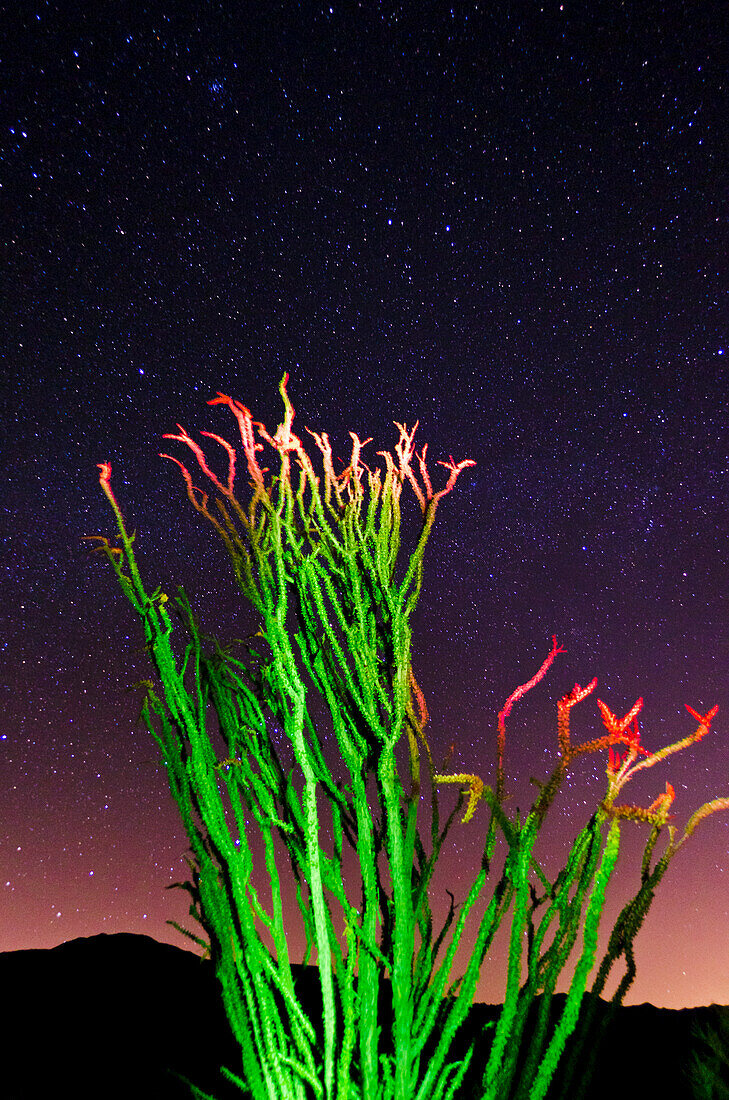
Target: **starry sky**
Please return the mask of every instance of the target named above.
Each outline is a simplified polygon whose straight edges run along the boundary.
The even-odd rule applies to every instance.
[[[726,284],[726,13],[715,3],[606,3],[276,2],[100,5],[36,2],[6,11],[0,31],[2,263],[2,647],[0,749],[0,950],[42,947],[101,932],[137,932],[186,946],[165,920],[186,921],[185,895],[164,888],[184,876],[187,841],[130,685],[149,673],[139,628],[110,571],[80,540],[114,530],[96,466],[108,459],[149,587],[186,588],[206,627],[226,636],[245,620],[222,551],[186,501],[178,470],[156,457],[175,423],[234,436],[232,418],[205,404],[218,390],[238,398],[273,429],[280,419],[279,379],[288,370],[298,426],[328,431],[342,455],[351,429],[392,447],[395,420],[415,423],[431,458],[476,459],[438,513],[415,628],[414,663],[431,711],[430,740],[437,756],[455,741],[454,768],[494,777],[496,715],[511,691],[537,671],[555,634],[566,648],[543,683],[515,706],[509,721],[506,759],[512,807],[527,808],[556,757],[556,699],[598,676],[598,695],[621,715],[642,695],[642,743],[652,750],[694,731],[684,706],[721,708],[709,738],[634,781],[625,796],[647,805],[672,781],[677,827],[706,799],[729,792],[729,566]],[[676,1008],[729,1000],[729,814],[706,821],[671,866],[636,945],[638,977],[626,1000]],[[605,754],[581,761],[553,809],[540,854],[555,875],[573,837],[604,793]],[[486,818],[483,810],[466,826],[456,826],[432,895],[436,914],[448,886],[462,902],[477,870]],[[635,881],[644,829],[625,828],[624,864],[605,912],[614,917]],[[575,737],[602,731],[594,698],[573,712]],[[476,999],[499,1001],[504,979],[497,951]]]

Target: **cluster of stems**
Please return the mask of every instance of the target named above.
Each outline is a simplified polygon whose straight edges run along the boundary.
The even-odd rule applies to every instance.
[[[224,1071],[252,1100],[448,1100],[457,1096],[476,1049],[489,1052],[478,1095],[489,1099],[544,1097],[575,1026],[595,959],[605,891],[617,862],[622,822],[635,821],[649,827],[639,889],[619,915],[591,991],[599,994],[614,964],[624,958],[627,969],[613,1001],[621,1002],[634,975],[633,942],[668,864],[702,818],[729,805],[728,797],[709,802],[694,814],[680,840],[668,824],[669,843],[656,854],[674,793],[669,785],[647,809],[616,801],[629,777],[705,736],[716,710],[699,716],[694,733],[651,755],[641,747],[637,724],[640,701],[621,720],[599,701],[606,733],[586,743],[572,744],[569,713],[597,686],[576,687],[558,703],[558,761],[522,822],[505,810],[505,724],[513,704],[544,676],[560,650],[556,642],[536,675],[512,694],[498,715],[496,777],[492,786],[475,774],[436,768],[424,731],[429,714],[411,662],[411,622],[421,589],[425,549],[438,507],[470,461],[445,462],[446,484],[435,492],[426,463],[426,447],[415,451],[414,430],[398,424],[399,441],[374,469],[362,461],[363,442],[353,433],[350,463],[337,474],[328,437],[310,432],[319,459],[315,464],[292,427],[294,414],[283,378],[284,420],[273,436],[238,402],[220,394],[210,403],[226,405],[237,420],[246,472],[242,497],[236,485],[239,452],[220,435],[202,432],[224,451],[228,476],[219,479],[200,445],[183,430],[168,436],[189,448],[207,482],[203,490],[178,458],[190,501],[223,540],[242,598],[258,614],[258,633],[235,649],[203,636],[185,594],[147,593],[137,568],[132,541],[110,483],[110,464],[101,464],[100,482],[117,519],[115,542],[95,536],[142,623],[157,682],[145,681],[144,719],[157,742],[191,847],[190,909],[206,936],[186,933],[210,951],[242,1059],[238,1072]],[[535,844],[561,783],[577,757],[608,750],[606,795],[576,839],[560,875],[551,883],[534,856]],[[464,827],[482,805],[488,815],[481,865],[464,902],[450,909],[436,936],[428,891],[444,842],[466,801]],[[458,1061],[449,1056],[455,1035],[467,1017],[485,959],[504,918],[511,922],[505,998],[498,1022]],[[281,889],[281,849],[296,881],[308,962],[315,947],[322,1002],[319,1036],[295,993]],[[466,921],[486,901],[465,973],[449,982]],[[253,887],[252,822],[263,843],[270,904]],[[429,775],[432,816],[428,846],[418,827],[423,753]],[[559,977],[574,952],[573,975],[560,1019],[551,1026],[550,1003]],[[402,493],[414,495],[419,520],[409,551],[403,550]],[[356,892],[345,890],[342,866],[344,841],[357,856],[361,873]],[[335,738],[346,781],[336,781],[324,753],[324,726]],[[442,823],[437,789],[453,783],[461,789],[451,813]],[[386,975],[390,978],[392,1034],[380,1027]],[[271,738],[272,728],[280,731],[294,765],[286,769]],[[538,996],[539,1007],[526,1050],[522,1049],[527,1013]],[[346,951],[337,940],[335,904],[344,916]],[[274,474],[258,461],[265,446],[276,459]],[[267,929],[275,951],[263,942],[256,922]],[[494,870],[496,841],[505,857]]]

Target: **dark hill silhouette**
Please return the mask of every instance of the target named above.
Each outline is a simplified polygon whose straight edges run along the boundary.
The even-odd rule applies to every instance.
[[[45,1100],[66,1094],[77,1100],[188,1100],[191,1091],[175,1074],[182,1075],[219,1100],[240,1100],[242,1093],[223,1078],[218,1069],[222,1063],[240,1072],[239,1054],[230,1034],[211,964],[190,952],[140,935],[119,934],[77,939],[51,949],[0,953],[0,1054],[2,1061],[0,1100]],[[710,1030],[725,1042],[729,1033],[729,1009],[719,1006],[679,1010],[657,1009],[648,1004],[620,1009],[598,1049],[597,1071],[586,1096],[591,1100],[660,1096],[674,1100],[729,1097],[729,1079],[725,1063],[712,1091],[692,1090],[687,1073],[696,1042],[695,1029]],[[294,966],[295,983],[303,1004],[320,1032],[321,1007],[316,968]],[[475,1004],[468,1017],[468,1032],[453,1049],[460,1057],[472,1035],[498,1013],[498,1007]],[[478,1045],[473,1067],[459,1094],[465,1100],[477,1095],[489,1039]],[[719,1049],[715,1064],[729,1061]],[[386,1027],[389,1013],[383,1007],[382,1022]]]

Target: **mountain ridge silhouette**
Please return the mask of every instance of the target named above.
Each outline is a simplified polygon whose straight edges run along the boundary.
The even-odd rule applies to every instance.
[[[192,1094],[182,1076],[219,1100],[241,1100],[243,1094],[220,1074],[221,1063],[241,1074],[239,1051],[229,1029],[212,964],[187,950],[133,933],[102,934],[64,942],[51,949],[31,949],[0,953],[0,1056],[2,1060],[0,1100],[45,1100],[64,1093],[78,1100],[189,1100]],[[655,1094],[676,1100],[728,1095],[729,1049],[714,1056],[713,1086],[697,1091],[689,1084],[688,1068],[698,1044],[696,1029],[729,1037],[729,1007],[713,1005],[675,1011],[646,1004],[619,1008],[597,1049],[596,1072],[586,1094],[592,1100],[619,1096],[623,1100]],[[291,964],[298,996],[320,1035],[321,1003],[317,967]],[[450,1059],[463,1056],[473,1036],[498,1015],[499,1006],[475,1003],[455,1039]],[[478,1041],[472,1064],[458,1094],[460,1100],[477,1097],[491,1032]],[[385,1030],[392,1020],[386,981],[380,1018]],[[598,1014],[606,1012],[606,1002],[599,1001]],[[564,1004],[564,996],[554,998],[558,1009]],[[559,1093],[553,1086],[549,1095],[555,1100]]]

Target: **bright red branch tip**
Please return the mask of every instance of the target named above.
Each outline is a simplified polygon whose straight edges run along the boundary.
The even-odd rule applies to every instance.
[[[597,701],[602,714],[604,724],[610,733],[616,735],[622,734],[625,730],[636,717],[643,705],[643,700],[641,696],[636,702],[631,709],[622,719],[618,720],[607,705],[599,699]]]
[[[703,717],[695,710],[687,704],[684,704],[687,710],[700,724],[708,726],[715,716],[719,708],[717,705]]]
[[[585,688],[581,688],[577,682],[572,691],[561,698],[558,703],[559,709],[568,709],[580,702],[595,690],[598,680],[596,676]]]
[[[552,648],[539,670],[535,674],[530,680],[516,688],[514,692],[510,695],[499,714],[499,721],[509,716],[510,711],[514,703],[531,689],[543,678],[553,662],[558,653],[562,653],[567,651],[562,647],[557,645],[557,639],[555,634],[552,639]]]

